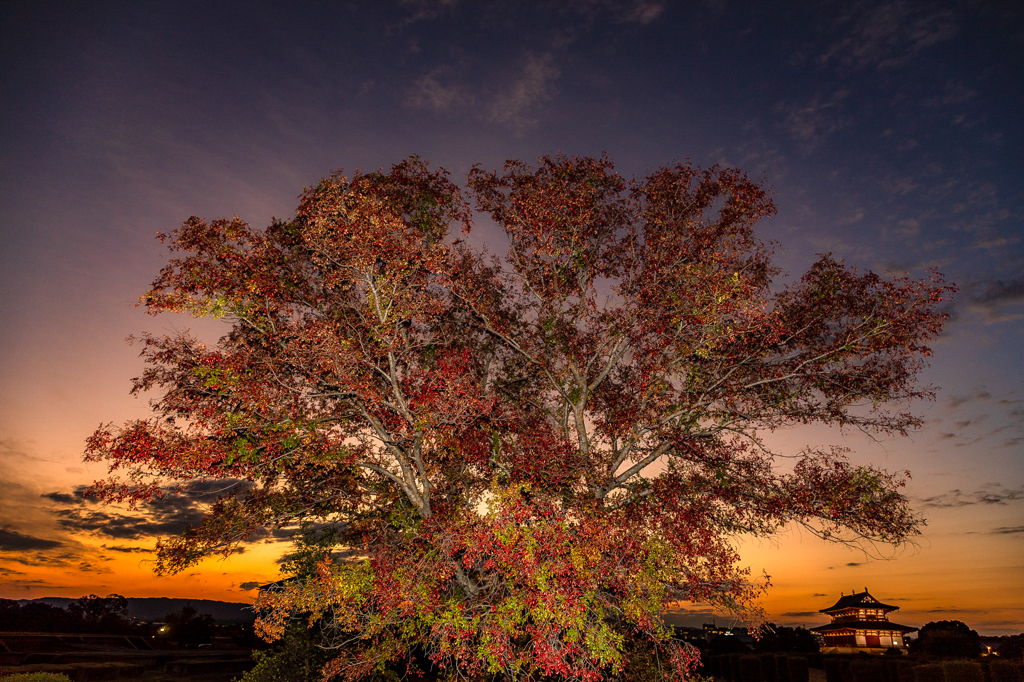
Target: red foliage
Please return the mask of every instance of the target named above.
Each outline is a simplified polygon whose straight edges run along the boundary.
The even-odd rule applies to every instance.
[[[251,487],[222,498],[202,526],[160,543],[159,570],[180,571],[212,551],[228,552],[260,527],[311,521],[332,524],[344,555],[261,597],[263,634],[279,636],[289,613],[307,613],[344,645],[327,672],[355,679],[422,649],[438,666],[461,673],[596,680],[624,669],[628,642],[649,641],[677,678],[694,668],[695,652],[670,638],[657,617],[672,602],[697,601],[750,614],[759,590],[738,567],[731,539],[741,533],[766,535],[793,521],[835,540],[856,538],[900,544],[916,533],[919,523],[899,493],[900,477],[849,463],[840,450],[802,452],[792,473],[780,473],[761,434],[786,425],[818,423],[900,434],[918,425],[918,418],[887,406],[933,395],[914,381],[945,318],[937,306],[954,290],[935,273],[925,280],[880,278],[823,255],[796,285],[772,293],[770,253],[753,234],[754,223],[775,211],[767,192],[737,170],[676,165],[631,182],[616,175],[609,159],[543,157],[537,170],[509,161],[501,175],[474,168],[467,183],[473,198],[509,236],[508,259],[489,259],[447,235],[452,223],[470,229],[470,208],[446,175],[412,158],[383,173],[332,176],[304,193],[295,218],[258,231],[236,218],[208,223],[193,217],[166,239],[176,253],[143,301],[151,313],[170,311],[228,317],[232,330],[212,349],[186,336],[142,338],[146,368],[134,391],[158,390],[153,419],[100,428],[89,441],[87,456],[124,473],[92,488],[107,500],[139,500],[159,493],[163,484],[201,479],[245,479]]]

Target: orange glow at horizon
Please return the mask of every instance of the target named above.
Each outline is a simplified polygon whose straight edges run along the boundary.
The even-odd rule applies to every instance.
[[[1020,555],[1018,534],[977,533],[977,528],[1010,528],[1020,524],[1015,506],[991,504],[972,509],[968,515],[960,508],[925,508],[928,522],[916,544],[874,559],[860,551],[822,541],[805,530],[792,527],[768,539],[740,539],[741,565],[750,567],[754,581],[768,573],[771,585],[760,601],[768,620],[780,624],[814,626],[828,621],[819,610],[834,603],[840,593],[867,588],[879,599],[901,607],[890,619],[917,627],[932,620],[959,619],[983,633],[1008,634],[1024,630],[1024,558]],[[18,563],[31,553],[0,552],[0,598],[13,599],[115,593],[130,597],[172,597],[248,603],[255,594],[250,586],[281,579],[276,561],[291,545],[281,542],[247,544],[245,552],[225,559],[214,557],[179,575],[163,577],[152,573],[152,554],[110,551],[119,541],[82,533],[67,536],[68,547],[81,555],[73,564]],[[73,488],[104,476],[103,467],[82,463],[72,456],[40,458],[39,451],[70,451],[77,440],[74,430],[43,429],[44,419],[37,417],[36,427],[47,439],[17,449],[9,440],[0,467],[13,506],[0,505],[5,519],[18,515],[43,538],[58,530],[40,498],[43,493]],[[772,436],[774,447],[790,453],[808,443],[837,442],[851,447],[854,461],[875,460],[892,468],[904,459],[911,468],[929,455],[922,444],[898,438],[879,443],[860,436],[813,428],[788,430]],[[914,478],[908,482],[907,493],[916,507],[936,490],[935,482]],[[127,541],[132,545],[151,550],[154,537]],[[702,613],[700,604],[679,610]],[[729,614],[719,614],[719,622],[730,622]],[[133,400],[134,411],[143,407]],[[24,489],[16,499],[17,485]]]

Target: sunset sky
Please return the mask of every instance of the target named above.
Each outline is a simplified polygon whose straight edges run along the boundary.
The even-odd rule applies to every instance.
[[[230,560],[210,559],[190,574],[158,579],[151,571],[154,541],[197,520],[217,489],[208,485],[189,498],[168,497],[133,512],[85,501],[76,492],[106,472],[80,461],[85,439],[99,424],[147,415],[147,398],[127,394],[143,363],[124,338],[141,332],[170,333],[189,328],[212,342],[228,329],[221,322],[147,315],[133,306],[169,256],[153,236],[194,215],[209,219],[237,215],[257,226],[293,215],[299,192],[336,168],[374,170],[416,153],[461,181],[475,162],[490,170],[515,157],[533,163],[540,154],[609,155],[627,178],[676,161],[739,167],[771,188],[779,213],[759,226],[760,237],[778,242],[776,263],[796,277],[823,251],[874,272],[919,275],[935,265],[960,289],[922,382],[942,387],[936,402],[912,406],[927,422],[913,437],[873,440],[861,434],[803,428],[772,435],[788,451],[835,442],[853,448],[853,460],[913,473],[906,492],[928,524],[915,546],[874,555],[826,544],[795,527],[770,540],[737,539],[745,564],[772,577],[763,605],[774,622],[812,626],[828,620],[816,612],[855,588],[901,608],[893,619],[914,626],[940,619],[959,619],[986,635],[1024,631],[1024,79],[1024,6],[1016,2],[683,2],[583,0],[520,3],[455,0],[278,3],[132,2],[8,2],[0,9],[0,598],[120,594],[248,601],[254,585],[279,578],[276,560],[289,546],[280,537],[257,538]],[[504,253],[501,234],[481,217],[470,240]],[[697,605],[681,622],[698,625],[706,616]]]

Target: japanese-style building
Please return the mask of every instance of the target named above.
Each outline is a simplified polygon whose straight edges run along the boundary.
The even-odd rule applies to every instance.
[[[863,592],[841,597],[834,605],[819,612],[830,615],[832,623],[810,629],[823,637],[822,653],[882,653],[893,647],[906,651],[905,633],[916,632],[917,628],[889,622],[887,614],[900,608],[882,603],[869,594],[866,587]]]

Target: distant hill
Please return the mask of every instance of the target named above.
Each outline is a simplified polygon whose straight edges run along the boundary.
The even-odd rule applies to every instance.
[[[253,621],[254,614],[249,603],[235,603],[212,600],[198,599],[150,598],[132,598],[127,598],[129,615],[142,621],[163,621],[166,614],[179,611],[186,605],[193,607],[201,614],[209,614],[220,623]],[[45,597],[43,598],[17,600],[20,605],[38,602],[65,609],[75,598]]]

